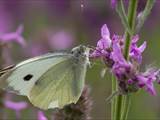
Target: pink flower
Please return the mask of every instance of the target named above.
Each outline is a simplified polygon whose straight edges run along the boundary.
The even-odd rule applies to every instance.
[[[112,8],[115,8],[117,4],[117,0],[111,0],[111,4]]]
[[[95,51],[89,56],[94,57],[98,57],[105,56],[109,53],[106,51],[107,48],[108,50],[111,45],[111,41],[112,42],[110,37],[110,33],[108,28],[106,24],[104,24],[101,29],[101,36],[102,38],[97,42],[97,46]]]
[[[3,43],[7,43],[13,41],[14,41],[18,43],[23,46],[27,45],[26,44],[26,43],[23,37],[22,36],[23,29],[23,25],[21,25],[17,28],[16,32],[6,33],[0,35],[0,41],[5,42]]]
[[[5,100],[4,104],[6,108],[8,108],[14,110],[16,113],[17,120],[18,119],[20,118],[20,111],[27,108],[27,103],[25,102],[14,102],[9,100]]]
[[[145,87],[145,88],[147,91],[148,92],[152,95],[156,95],[156,93],[153,82],[157,81],[158,76],[159,74],[159,70],[154,69],[152,68],[153,69],[149,69],[144,73],[142,73],[138,75],[137,76],[138,83],[141,88],[144,87]]]
[[[99,57],[103,58],[104,62],[105,63],[107,67],[109,67],[111,71],[117,78],[119,87],[121,92],[126,94],[126,93],[130,92],[134,92],[143,87],[152,95],[156,95],[156,92],[153,85],[156,80],[159,84],[160,83],[160,79],[158,82],[159,77],[157,76],[160,74],[159,70],[152,69],[148,69],[147,71],[142,73],[140,72],[139,71],[139,67],[142,61],[142,53],[144,52],[147,43],[145,42],[141,45],[138,48],[137,43],[140,37],[137,35],[135,35],[132,39],[129,54],[129,60],[127,60],[125,59],[123,54],[125,38],[121,36],[115,35],[110,40],[110,33],[108,29],[106,24],[104,24],[101,29],[101,37],[102,37],[97,43],[96,49],[89,55],[92,57]]]
[[[71,33],[63,31],[59,31],[59,32],[54,33],[56,34],[53,33],[49,38],[49,43],[51,47],[57,50],[60,50],[69,48],[73,45],[74,41],[74,39]]]
[[[6,9],[6,5],[5,7],[4,2],[1,2],[0,7],[0,16],[1,14],[0,21],[0,34],[6,33],[9,29],[10,30],[13,24],[12,22],[13,20],[8,9]]]
[[[139,41],[139,36],[137,35],[132,38],[132,42],[130,51],[129,55],[132,56],[130,57],[140,64],[142,61],[142,54],[145,49],[147,45],[146,41],[144,41],[144,42],[139,48],[137,45],[138,39]]]
[[[47,118],[42,111],[39,110],[38,113],[38,120],[49,120]]]

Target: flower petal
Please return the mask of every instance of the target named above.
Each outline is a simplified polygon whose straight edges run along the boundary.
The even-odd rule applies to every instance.
[[[21,25],[19,25],[16,31],[17,34],[22,34],[22,33],[24,29],[24,27],[22,23]]]
[[[151,82],[147,84],[145,88],[150,94],[155,96],[156,95],[156,91],[152,82]]]
[[[10,109],[12,109],[18,111],[26,108],[27,107],[27,103],[25,102],[15,102],[8,100],[5,101],[5,106]]]
[[[102,50],[104,50],[108,47],[108,43],[106,39],[100,39],[97,44],[97,47]]]
[[[145,49],[147,44],[146,41],[137,49],[140,51],[141,54]]]
[[[132,44],[138,43],[137,42],[139,39],[139,35],[136,35],[132,37]]]
[[[126,63],[126,62],[122,53],[121,48],[118,44],[114,43],[113,42],[113,47],[112,58],[115,62],[119,62]]]
[[[0,41],[7,42],[15,41],[21,45],[24,46],[26,45],[25,39],[22,37],[23,27],[21,24],[17,29],[16,32],[6,33],[2,35],[0,35]]]
[[[106,39],[104,38],[110,38],[110,33],[108,28],[106,24],[104,24],[101,29],[101,34],[102,38]]]
[[[111,4],[112,8],[115,8],[117,4],[117,0],[111,0]]]
[[[49,120],[47,118],[42,111],[38,111],[38,120]]]

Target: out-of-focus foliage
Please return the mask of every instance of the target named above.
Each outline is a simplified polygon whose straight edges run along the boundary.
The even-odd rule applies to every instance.
[[[38,55],[52,51],[62,49],[69,49],[80,44],[91,45],[95,46],[96,42],[100,39],[100,29],[102,25],[106,23],[110,29],[112,36],[114,33],[123,35],[124,31],[120,19],[115,10],[111,6],[110,0],[27,0],[0,0],[0,35],[6,33],[11,32],[16,30],[19,23],[24,25],[23,35],[26,41],[26,46],[23,46],[14,41],[6,44],[2,49],[2,54],[1,58],[2,63],[0,66],[3,67],[8,65],[17,63],[25,59]],[[105,77],[101,79],[100,73],[104,67],[100,60],[93,63],[92,67],[88,69],[87,75],[86,82],[91,88],[91,95],[93,102],[93,107],[91,113],[91,117],[95,119],[110,119],[110,104],[107,104],[106,101],[107,97],[111,94],[111,77],[108,72]],[[159,55],[160,47],[160,22],[159,24],[160,18],[159,12],[160,8],[160,1],[157,0],[151,14],[145,24],[141,31],[140,36],[140,43],[146,40],[148,44],[147,48],[144,54],[143,63],[143,68],[148,67],[150,62],[160,68],[160,53]],[[160,105],[159,103],[160,99],[160,87],[157,86],[157,97],[152,97],[145,93],[143,90],[133,95],[132,99],[132,103],[131,110],[129,113],[129,118],[134,119],[159,119]],[[15,95],[11,94],[6,94],[3,96],[7,100],[19,101],[23,101],[27,102],[28,107],[20,111],[21,115],[21,118],[29,119],[30,118],[37,118],[37,109],[32,106],[25,97]],[[7,118],[12,118],[16,117],[16,112],[9,108],[5,108],[3,115]],[[139,2],[139,12],[143,7],[145,2]],[[49,117],[51,114],[51,110],[45,112]]]

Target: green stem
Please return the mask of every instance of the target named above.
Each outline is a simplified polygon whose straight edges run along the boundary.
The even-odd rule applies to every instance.
[[[115,117],[116,103],[115,105],[116,96],[113,100],[112,98],[111,107],[111,119],[114,120],[115,118]],[[111,80],[112,78],[112,93],[113,95],[116,90],[116,80],[114,76],[113,74]]]
[[[121,116],[122,106],[123,100],[123,96],[122,95],[118,95],[116,101],[116,107],[115,120],[120,120]]]
[[[129,25],[131,29],[133,34],[134,34],[135,30],[135,22],[136,18],[137,6],[138,0],[130,0],[128,11],[128,19]],[[131,102],[130,100],[130,96],[129,95],[125,95],[123,99],[125,100],[120,104],[123,104],[122,114],[121,116],[121,120],[125,120],[127,119],[130,106]],[[127,32],[126,33],[126,42],[125,40],[126,44],[125,42],[124,55],[125,59],[128,60],[129,58],[130,44],[131,44],[132,36],[134,35],[132,35]]]
[[[124,107],[123,108],[123,112],[122,113],[121,120],[127,120],[128,115],[130,107],[131,102],[130,97],[130,95],[126,95],[124,98],[123,106],[126,106]]]
[[[135,25],[136,13],[138,0],[130,0],[128,11],[128,19],[129,25],[131,28],[133,34],[135,30],[134,31],[135,27]],[[124,55],[125,59],[128,60],[129,58],[129,53],[130,49],[131,39],[132,35],[130,35],[127,31],[126,34],[126,42],[125,40],[126,44],[125,42]]]
[[[131,34],[132,34],[132,30],[131,30],[128,22],[128,18],[126,14],[123,2],[123,0],[118,0],[117,3],[116,11],[118,14],[125,29],[125,30]]]
[[[130,98],[127,94],[127,96],[118,95],[117,99],[116,100],[116,111],[115,115],[116,113],[115,119],[117,120],[121,120],[119,119],[123,120],[127,119],[128,112],[129,110],[130,102]],[[137,5],[138,0],[131,0],[129,4],[128,13],[128,22],[130,27],[132,31],[133,34],[134,32],[134,28],[136,15]],[[129,59],[129,55],[131,40],[132,35],[127,32],[126,33],[126,41],[124,51],[124,56],[127,61]],[[127,112],[127,113],[124,112],[128,111]],[[122,108],[123,106],[123,110]]]

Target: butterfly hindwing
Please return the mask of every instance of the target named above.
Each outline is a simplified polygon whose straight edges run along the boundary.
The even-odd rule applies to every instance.
[[[51,68],[44,74],[43,74],[32,89],[29,96],[30,101],[36,106],[40,107],[41,109],[45,109],[58,107],[62,108],[65,105],[71,103],[76,103],[79,98],[83,88],[85,75],[86,71],[86,64],[83,64],[75,62],[73,62],[77,60],[73,58],[66,60],[58,64],[57,64]]]

